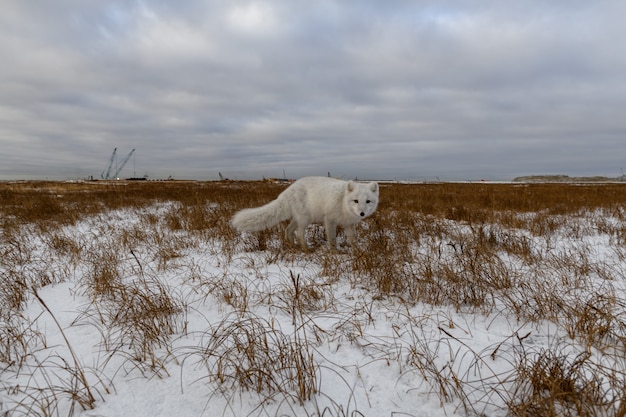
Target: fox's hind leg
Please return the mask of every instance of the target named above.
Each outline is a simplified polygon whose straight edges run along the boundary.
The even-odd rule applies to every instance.
[[[302,223],[297,225],[296,237],[299,243],[303,249],[308,249],[308,246],[305,240],[305,233],[308,226],[308,224],[304,223]]]
[[[295,237],[294,233],[296,230],[297,226],[297,222],[295,220],[290,222],[286,229],[285,234],[286,239],[289,243],[291,245],[295,244],[294,243],[294,237]]]
[[[306,243],[304,238],[306,229],[308,225],[305,224],[304,226],[299,225],[296,220],[292,220],[289,224],[286,229],[285,234],[286,240],[292,245],[296,243],[295,240],[297,240],[297,243],[301,245],[303,249],[308,249],[308,245]]]
[[[326,219],[324,223],[328,246],[332,250],[336,249],[336,231],[337,225],[333,222]]]

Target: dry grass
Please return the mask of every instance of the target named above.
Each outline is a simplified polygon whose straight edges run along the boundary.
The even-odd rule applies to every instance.
[[[267,203],[284,189],[284,185],[255,182],[105,182],[83,183],[25,182],[0,185],[0,373],[39,373],[48,386],[19,387],[3,382],[5,398],[20,398],[6,414],[71,415],[80,409],[90,409],[109,388],[101,375],[109,368],[166,378],[170,361],[192,359],[206,370],[203,380],[220,385],[224,391],[252,391],[273,399],[280,395],[305,404],[316,398],[329,397],[333,407],[307,408],[307,415],[348,415],[343,407],[322,390],[317,345],[347,341],[359,347],[376,361],[398,364],[401,379],[418,373],[442,403],[456,402],[468,415],[478,415],[494,408],[513,416],[626,416],[626,362],[626,298],[623,294],[626,257],[626,187],[620,184],[569,185],[563,184],[381,184],[379,211],[358,228],[359,247],[332,253],[325,250],[323,229],[311,226],[307,238],[313,249],[306,254],[283,241],[282,228],[239,235],[228,225],[234,211]],[[38,291],[49,284],[67,281],[78,282],[77,291],[92,299],[73,324],[97,327],[104,359],[97,368],[84,367],[75,356],[64,357],[47,354],[47,341],[25,313],[27,303],[39,300]],[[414,317],[414,306],[451,307],[452,311],[486,317],[506,317],[514,323],[551,323],[571,339],[566,343],[556,339],[540,349],[528,344],[532,337],[515,333],[484,350],[474,351],[457,332],[460,328],[453,318]],[[229,312],[220,323],[210,323],[206,331],[193,334],[202,342],[197,346],[177,345],[175,339],[189,337],[186,326],[190,303],[211,298]],[[394,318],[393,334],[373,336],[376,303],[391,303],[406,310]],[[200,247],[215,259],[222,271],[208,274],[185,255]],[[332,292],[338,284],[365,290],[370,301],[357,300],[349,307]],[[255,314],[254,309],[265,305],[290,320],[293,330],[283,331],[278,323]],[[283,271],[277,285],[266,282],[267,268],[298,264],[300,269]],[[112,226],[119,213],[130,213],[135,221],[122,227]],[[161,278],[180,274],[186,289],[176,288]],[[83,235],[66,235],[64,227],[88,224]],[[510,364],[508,374],[499,374],[490,367],[497,360]],[[335,325],[322,329],[315,321],[335,316]],[[596,240],[603,239],[611,253],[598,255]],[[59,383],[53,374],[69,374],[67,387]],[[250,274],[233,273],[235,263]],[[437,333],[424,334],[427,322]],[[72,342],[66,338],[67,351],[72,352]]]
[[[297,337],[293,338],[262,318],[245,313],[227,317],[214,328],[202,335],[201,347],[191,351],[190,355],[194,356],[205,367],[210,378],[230,390],[249,390],[273,396],[279,393],[295,398],[302,403],[311,399],[318,391],[318,381],[314,356],[306,338]]]

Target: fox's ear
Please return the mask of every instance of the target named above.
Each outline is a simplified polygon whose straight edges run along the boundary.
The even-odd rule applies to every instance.
[[[356,183],[355,185],[354,181],[350,180],[347,183],[347,190],[348,192],[352,192],[355,188]]]
[[[368,185],[371,191],[377,193],[379,188],[377,182],[370,182]]]

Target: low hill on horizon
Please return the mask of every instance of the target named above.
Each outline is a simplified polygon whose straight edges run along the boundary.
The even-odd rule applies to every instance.
[[[558,183],[590,183],[613,182],[626,182],[626,175],[614,178],[602,176],[580,177],[571,177],[567,175],[531,175],[527,176],[523,176],[517,177],[512,180],[514,182],[522,182],[539,183],[543,182]]]

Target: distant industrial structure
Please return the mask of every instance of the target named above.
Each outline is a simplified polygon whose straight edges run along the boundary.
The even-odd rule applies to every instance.
[[[114,148],[110,158],[108,164],[102,172],[100,177],[105,180],[113,179],[117,179],[120,173],[130,158],[134,153],[136,149],[132,149],[130,153],[123,159],[119,165],[117,163],[117,148]],[[115,169],[113,168],[115,164]]]

